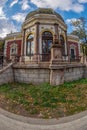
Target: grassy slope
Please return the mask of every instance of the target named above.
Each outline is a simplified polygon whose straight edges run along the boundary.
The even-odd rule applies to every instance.
[[[0,106],[10,111],[15,113],[20,114],[27,116],[41,117],[44,118],[58,118],[64,116],[71,115],[82,111],[87,109],[87,79],[83,79],[81,80],[70,82],[62,84],[64,85],[56,86],[52,86],[47,83],[40,85],[39,86],[30,84],[16,83],[10,83],[0,86]]]

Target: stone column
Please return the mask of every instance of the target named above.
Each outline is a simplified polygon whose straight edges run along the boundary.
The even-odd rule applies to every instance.
[[[50,70],[51,70],[50,73],[50,84],[53,85],[58,85],[64,83],[64,70],[62,66],[62,54],[61,47],[62,49],[61,43],[60,45],[58,39],[55,39],[56,37],[54,39],[54,41],[51,48],[51,57]]]
[[[50,74],[50,84],[55,86],[58,85],[65,83],[64,82],[64,70],[65,66],[59,65],[60,66],[56,66],[49,68],[51,69]]]
[[[55,31],[55,35],[57,36],[58,42],[59,40],[59,35],[58,26],[59,26],[56,22],[54,25]]]
[[[25,53],[26,48],[25,41],[25,28],[23,31],[23,47],[22,45],[23,49],[22,47],[23,52],[23,56],[26,56],[26,51]]]
[[[70,58],[69,50],[69,46],[67,38],[67,31],[65,31],[66,44],[66,52],[68,62]]]
[[[53,43],[51,49],[51,64],[60,64],[58,63],[62,62],[62,49],[61,51],[62,47],[60,43],[59,45],[59,42],[56,36],[57,35],[55,35]]]
[[[68,55],[68,46],[67,42],[68,44],[67,39],[67,31],[65,31],[65,36],[66,40],[65,38],[66,42],[66,55]]]
[[[36,32],[35,36],[36,34],[35,39],[35,53],[34,60],[38,62],[39,60],[39,25],[40,23],[38,21],[36,24],[35,22],[36,28]]]
[[[24,61],[24,57],[26,56],[25,53],[26,55],[25,50],[25,46],[26,48],[25,43],[25,28],[23,31],[22,37],[22,41],[21,52],[22,50],[21,57],[21,61]]]

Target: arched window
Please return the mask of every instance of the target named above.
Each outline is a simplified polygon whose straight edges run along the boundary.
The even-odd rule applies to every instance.
[[[10,55],[17,55],[18,48],[16,43],[12,43],[14,44],[11,44],[10,49]]]
[[[61,34],[60,37],[60,43],[62,46],[62,54],[64,57],[65,53],[65,43],[64,38]]]
[[[26,50],[27,56],[32,56],[34,53],[34,36],[35,35],[31,34],[27,37],[27,43]]]
[[[72,45],[70,45],[70,57],[73,61],[76,57],[76,46]]]
[[[53,37],[51,32],[47,31],[45,31],[44,33],[43,31],[42,38],[42,53],[45,54],[47,53],[48,55],[50,52],[51,45],[53,41]]]

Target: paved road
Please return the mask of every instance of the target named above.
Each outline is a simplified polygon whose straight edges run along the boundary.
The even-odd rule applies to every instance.
[[[77,115],[73,117],[72,115],[71,119],[70,117],[58,120],[49,120],[51,121],[47,120],[41,120],[41,121],[37,119],[27,118],[24,117],[24,118],[21,116],[16,116],[13,114],[2,112],[0,112],[0,130],[87,130],[87,110],[86,113],[82,114],[81,116]],[[76,116],[78,117],[76,120]],[[75,117],[75,121],[74,119]],[[70,119],[70,122],[69,120]],[[68,120],[68,123],[67,121]]]

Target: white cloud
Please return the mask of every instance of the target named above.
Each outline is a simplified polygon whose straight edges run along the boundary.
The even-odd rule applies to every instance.
[[[6,3],[8,0],[0,0],[0,19],[7,19],[6,16],[5,12],[4,11],[4,7]]]
[[[87,0],[78,0],[79,3],[87,3]]]
[[[0,7],[3,7],[8,0],[0,0]]]
[[[19,0],[14,0],[10,5],[10,7],[12,7],[19,2],[17,1]]]
[[[3,9],[4,8],[0,7],[0,19],[6,19],[6,17],[3,11]]]
[[[66,22],[68,24],[72,23],[70,22],[73,21],[73,22],[77,20],[76,18],[70,18],[72,19],[67,19]]]
[[[78,4],[72,5],[72,9],[76,12],[79,13],[83,11],[84,11],[84,6],[77,3]]]
[[[21,4],[21,8],[22,10],[26,10],[30,8],[29,3],[29,1],[27,0],[23,0],[19,3]]]
[[[35,4],[37,7],[47,7],[55,9],[59,8],[58,9],[66,11],[71,11],[69,10],[76,12],[80,12],[84,10],[84,6],[78,2],[75,2],[75,0],[31,0],[31,3]]]
[[[7,10],[4,10],[5,5],[6,7],[6,2],[9,0],[0,0],[0,37],[5,37],[6,35],[7,34],[11,32],[11,31],[16,32],[17,30],[17,29],[13,23],[13,22],[10,21],[8,17],[7,19],[5,12]]]
[[[2,7],[0,7],[0,15],[1,17],[4,13],[3,12]]]
[[[14,20],[20,23],[21,23],[25,20],[26,14],[24,13],[18,13],[12,16],[13,21]]]
[[[12,32],[16,32],[17,30],[13,23],[6,19],[5,20],[3,19],[1,20],[0,21],[0,37],[2,37],[2,38],[6,36],[6,34],[10,33],[12,30]]]

